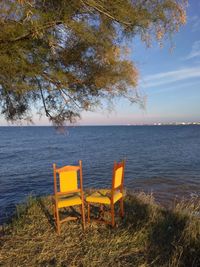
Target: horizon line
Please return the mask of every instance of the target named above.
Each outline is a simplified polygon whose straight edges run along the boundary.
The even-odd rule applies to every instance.
[[[95,124],[87,125],[89,124],[83,125],[65,125],[61,126],[47,125],[0,125],[0,127],[36,127],[52,127],[56,128],[57,127],[99,127],[104,126],[108,127],[117,126],[128,126],[126,127],[135,126],[185,126],[196,125],[200,125],[200,122],[173,122],[175,123],[172,122],[168,123],[150,123],[132,124],[103,124],[93,125]]]

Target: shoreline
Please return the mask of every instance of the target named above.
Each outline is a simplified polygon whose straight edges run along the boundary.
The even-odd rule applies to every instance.
[[[155,204],[166,209],[173,209],[175,205],[176,205],[183,202],[187,202],[189,203],[195,201],[193,202],[198,202],[198,200],[200,204],[200,195],[187,196],[179,195],[172,197],[169,192],[169,197],[166,197],[166,192],[158,192],[149,190],[145,190],[145,189],[141,190],[141,188],[133,189],[125,187],[125,195],[128,195],[133,197],[138,195],[141,194],[145,194],[151,197]],[[54,195],[53,194],[41,195],[30,194],[26,196],[24,200],[16,204],[13,207],[12,211],[10,215],[6,217],[5,221],[4,221],[0,224],[0,228],[7,224],[10,224],[12,221],[16,216],[18,207],[25,205],[28,199],[31,198],[50,198]],[[88,192],[92,192],[96,189],[89,188],[85,190],[85,194],[86,196]]]
[[[65,128],[86,127],[141,127],[145,126],[154,127],[171,126],[185,126],[183,127],[192,126],[200,126],[200,122],[195,123],[191,122],[192,123],[173,123],[175,124],[171,123],[161,124],[157,123],[153,124],[112,124],[108,124],[102,125],[104,124],[94,125],[69,125],[61,126],[61,128]],[[0,129],[2,126],[2,128],[6,127],[11,128],[20,128],[27,127],[25,128],[40,127],[44,127],[55,128],[56,130],[56,127],[52,125],[0,125]]]

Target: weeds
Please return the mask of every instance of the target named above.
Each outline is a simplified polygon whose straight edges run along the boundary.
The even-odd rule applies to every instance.
[[[191,266],[195,267],[200,266],[200,202],[197,198],[190,201],[178,203],[173,209],[169,210],[163,208],[155,203],[152,195],[148,195],[142,193],[135,195],[127,195],[125,199],[125,218],[122,220],[118,218],[116,227],[113,229],[106,225],[93,223],[89,224],[83,233],[80,221],[64,223],[61,227],[61,236],[56,235],[52,211],[51,201],[50,197],[44,198],[30,198],[26,205],[18,207],[18,216],[14,219],[12,223],[3,227],[0,239],[0,266],[57,266],[61,267],[68,266],[135,266],[142,267],[153,266],[158,267],[165,266],[174,267],[183,266],[187,267]],[[119,211],[116,208],[116,216]]]

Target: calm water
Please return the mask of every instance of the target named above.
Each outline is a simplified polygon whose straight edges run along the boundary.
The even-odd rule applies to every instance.
[[[141,190],[154,193],[157,199],[162,202],[166,202],[178,196],[185,197],[200,195],[200,126],[106,126],[95,127],[71,127],[66,130],[64,134],[59,133],[52,127],[0,127],[0,223],[5,222],[14,210],[16,204],[23,201],[30,193],[38,195],[52,194],[53,190],[52,163],[56,162],[59,166],[77,163],[79,159],[83,159],[83,169],[84,187],[110,187],[113,161],[126,157],[127,161],[125,176],[125,184],[128,189]]]

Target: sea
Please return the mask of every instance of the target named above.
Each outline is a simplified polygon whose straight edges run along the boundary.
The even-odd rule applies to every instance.
[[[15,212],[16,207],[19,203],[23,203],[29,195],[38,196],[53,195],[53,171],[52,164],[56,163],[58,167],[78,164],[78,160],[82,160],[83,164],[83,180],[84,188],[111,188],[113,162],[126,158],[125,181],[125,187],[127,191],[133,193],[142,191],[153,195],[157,201],[164,205],[169,205],[180,199],[187,199],[200,196],[200,126],[196,125],[188,126],[75,126],[58,129],[51,127],[0,127],[0,224],[8,222]]]

